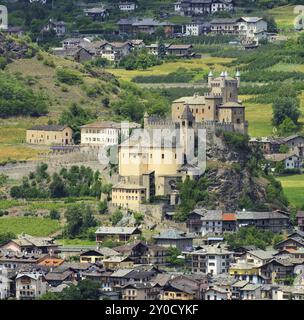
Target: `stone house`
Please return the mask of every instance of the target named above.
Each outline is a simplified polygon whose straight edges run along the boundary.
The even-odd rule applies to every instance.
[[[50,125],[42,126],[38,125],[32,127],[26,131],[26,141],[28,144],[47,145],[69,145],[73,144],[73,130],[69,127],[65,125]]]
[[[182,251],[192,248],[194,235],[188,234],[184,233],[186,232],[179,231],[175,229],[169,229],[157,235],[153,236],[153,238],[155,241],[157,245],[167,247],[174,247]]]
[[[287,170],[294,169],[298,169],[302,168],[303,164],[303,158],[295,154],[277,153],[279,154],[270,154],[265,156],[266,159],[274,164],[278,163],[282,163],[284,169]]]
[[[15,280],[16,290],[16,299],[19,300],[33,300],[37,298],[46,293],[47,289],[47,283],[45,279],[43,274],[38,272],[30,272],[28,273],[19,273],[16,278]]]
[[[273,232],[279,232],[290,229],[291,225],[290,219],[289,215],[283,213],[279,211],[267,212],[256,212],[243,211],[239,212],[236,212],[237,220],[237,228],[245,227],[249,226],[253,226],[257,228],[265,230],[269,230]]]
[[[122,289],[122,300],[159,300],[159,296],[162,288],[159,284],[153,284],[150,282],[145,282],[143,283],[132,283],[125,285]]]
[[[206,246],[202,246],[202,249],[188,253],[187,254],[191,259],[191,268],[192,272],[197,273],[202,273],[207,274],[216,275],[224,273],[228,273],[230,264],[233,260],[233,252],[227,250],[219,245],[208,245]]]
[[[130,240],[131,238],[135,238],[139,236],[142,232],[136,227],[99,227],[95,233],[96,237],[96,242],[98,243],[103,241],[108,238],[112,238],[117,239],[117,240],[126,242]]]
[[[297,224],[300,231],[304,231],[304,211],[298,211],[297,214],[296,219],[297,217]]]
[[[135,264],[151,264],[156,266],[161,265],[167,265],[168,249],[162,246],[145,244],[143,241],[133,243],[114,248],[114,250],[123,255],[128,257],[133,260]]]

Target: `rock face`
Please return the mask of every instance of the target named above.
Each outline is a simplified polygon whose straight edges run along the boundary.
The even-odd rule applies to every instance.
[[[29,52],[30,47],[23,41],[19,41],[9,38],[5,37],[4,35],[0,33],[0,57],[3,56],[7,58],[9,59],[7,60],[16,59],[20,59],[33,56],[34,55],[34,51],[32,48],[30,53],[30,50]]]
[[[205,174],[209,183],[208,191],[212,195],[214,207],[229,211],[229,210],[234,211],[241,208],[239,207],[240,203],[245,199],[256,205],[261,204],[265,204],[267,200],[266,188],[269,183],[268,180],[261,178],[253,177],[246,165],[247,161],[253,156],[248,148],[236,148],[226,143],[222,136],[219,135],[214,137],[207,147],[207,160],[212,164],[216,164],[213,166],[211,165]]]
[[[259,179],[252,177],[246,169],[239,171],[229,168],[218,168],[216,169],[211,169],[207,171],[206,176],[210,184],[208,190],[214,197],[214,205],[215,207],[233,211],[240,209],[239,206],[240,200],[245,198],[250,199],[251,202],[255,204],[267,202],[266,191],[266,185]]]

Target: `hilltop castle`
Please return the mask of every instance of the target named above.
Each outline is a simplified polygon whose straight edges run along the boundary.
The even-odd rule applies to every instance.
[[[141,204],[156,196],[170,196],[176,199],[177,192],[177,183],[184,180],[188,176],[192,178],[198,178],[203,172],[203,168],[195,164],[194,148],[205,142],[199,138],[199,129],[205,129],[206,135],[205,143],[212,143],[214,135],[219,131],[226,131],[247,134],[248,124],[245,118],[245,108],[238,99],[238,93],[240,86],[240,75],[238,71],[235,78],[230,77],[227,72],[222,72],[220,76],[215,79],[210,71],[208,81],[209,92],[202,96],[184,97],[174,101],[171,110],[171,119],[166,119],[155,116],[150,116],[146,113],[144,117],[144,133],[135,129],[131,137],[120,144],[118,153],[120,182],[112,188],[112,204],[118,207],[134,210],[140,210]]]

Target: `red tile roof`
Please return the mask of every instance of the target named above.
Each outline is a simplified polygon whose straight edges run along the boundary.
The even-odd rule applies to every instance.
[[[222,217],[223,221],[236,221],[236,214],[234,213],[224,213]]]

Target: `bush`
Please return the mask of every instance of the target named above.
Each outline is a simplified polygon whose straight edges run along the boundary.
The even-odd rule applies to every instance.
[[[60,220],[60,213],[56,210],[52,209],[50,212],[50,219],[55,220]]]
[[[83,82],[81,75],[77,72],[73,70],[66,68],[58,68],[56,72],[57,79],[61,82],[69,85],[73,85],[82,84]]]

